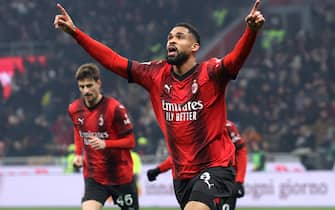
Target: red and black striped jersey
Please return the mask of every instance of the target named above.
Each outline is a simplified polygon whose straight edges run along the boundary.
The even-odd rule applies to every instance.
[[[178,179],[191,178],[203,170],[209,167],[222,166],[227,166],[234,163],[234,146],[227,133],[223,129],[226,122],[225,101],[225,92],[228,81],[237,75],[230,75],[224,68],[223,63],[223,59],[211,59],[196,66],[185,75],[179,77],[173,73],[171,65],[164,61],[145,63],[132,62],[131,67],[131,78],[149,91],[154,110],[160,126],[167,141],[168,149],[174,163],[173,172],[173,176]]]
[[[154,111],[167,143],[168,149],[174,164],[173,171],[173,175],[174,179],[192,178],[206,168],[218,166],[227,166],[234,163],[234,155],[235,151],[234,146],[229,137],[227,132],[224,128],[226,121],[226,112],[225,91],[229,80],[235,78],[249,54],[256,39],[256,32],[247,27],[242,36],[236,44],[233,50],[220,59],[213,58],[196,65],[193,69],[181,77],[174,74],[172,66],[165,61],[140,63],[136,61],[131,61],[115,52],[107,46],[93,39],[83,32],[76,28],[73,35],[76,40],[86,51],[106,68],[123,77],[142,86],[149,92]]]
[[[245,144],[245,142],[239,132],[235,124],[227,119],[226,128],[232,142],[234,143],[235,147],[235,154],[236,162],[235,166],[236,170],[236,174],[235,181],[237,182],[244,183],[246,173],[247,163],[247,150]],[[172,159],[169,155],[165,160],[158,165],[158,166],[160,173],[162,173],[172,169],[173,165]]]
[[[133,179],[133,163],[131,157],[129,148],[113,148],[108,146],[117,143],[122,139],[128,137],[134,142],[133,135],[132,125],[129,119],[126,108],[116,100],[113,98],[107,97],[103,97],[100,102],[90,109],[85,105],[82,99],[78,99],[69,105],[68,111],[74,126],[74,134],[76,149],[76,154],[81,155],[84,149],[84,163],[83,172],[85,178],[93,178],[98,182],[102,184],[110,184],[114,185],[128,183]],[[106,148],[101,150],[96,150],[92,149],[87,140],[87,136],[95,136],[106,141]]]
[[[235,166],[236,170],[236,174],[235,181],[238,182],[243,183],[245,179],[247,164],[247,147],[245,146],[245,142],[238,130],[236,125],[232,122],[228,120],[227,119],[226,127],[229,135],[231,139],[235,146],[235,154],[236,162]]]

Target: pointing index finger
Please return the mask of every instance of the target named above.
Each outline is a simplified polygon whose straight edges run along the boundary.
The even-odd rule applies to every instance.
[[[256,0],[251,11],[251,14],[255,13],[258,9],[259,3],[260,5],[260,0]]]
[[[62,14],[63,15],[67,16],[68,15],[66,11],[60,3],[57,3],[57,7],[58,7]]]

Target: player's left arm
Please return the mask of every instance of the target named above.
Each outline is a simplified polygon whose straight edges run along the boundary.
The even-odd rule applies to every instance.
[[[133,149],[135,146],[135,137],[133,133],[130,134],[123,138],[120,138],[116,140],[109,140],[105,141],[106,143],[106,147],[109,148],[129,149]]]
[[[98,150],[108,148],[127,149],[133,149],[135,146],[135,138],[133,133],[130,134],[122,138],[106,140],[99,139],[98,137],[92,137],[92,136],[87,138],[90,145],[94,150]]]
[[[126,109],[123,105],[119,104],[113,109],[111,117],[112,121],[112,128],[116,133],[116,138],[110,139],[106,139],[102,140],[95,136],[89,137],[88,139],[91,146],[95,150],[108,148],[127,149],[133,149],[135,146],[135,137],[133,133],[133,128]]]
[[[260,5],[260,0],[256,0],[254,5],[249,14],[245,19],[247,26],[242,36],[236,44],[233,50],[225,56],[224,61],[224,68],[228,71],[229,75],[236,76],[250,53],[255,42],[257,33],[263,25],[265,21],[265,19],[262,14],[258,9],[259,3]]]
[[[122,104],[118,104],[115,108],[114,111],[113,116],[112,129],[117,132],[116,133],[117,139],[108,140],[104,141],[106,142],[106,147],[109,148],[129,149],[133,149],[135,146],[135,137],[133,133],[133,127],[128,114],[127,110]]]

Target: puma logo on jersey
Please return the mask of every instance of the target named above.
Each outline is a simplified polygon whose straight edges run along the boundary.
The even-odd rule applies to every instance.
[[[131,124],[131,122],[127,114],[125,114],[125,119],[123,121],[124,125]]]
[[[209,173],[207,172],[203,172],[205,173],[201,174],[200,179],[205,181],[203,182],[207,184],[209,189],[211,189],[212,185],[213,186],[215,185],[209,182],[210,178],[211,178]]]
[[[171,89],[171,86],[170,86],[166,84],[165,83],[164,88],[167,93],[170,93]]]
[[[77,117],[79,118],[77,119],[80,125],[83,125],[84,123],[84,118]]]

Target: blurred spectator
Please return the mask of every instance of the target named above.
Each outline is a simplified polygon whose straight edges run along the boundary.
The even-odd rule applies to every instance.
[[[80,168],[76,167],[73,163],[74,163],[75,153],[75,145],[73,144],[69,144],[67,148],[67,152],[65,156],[64,156],[62,160],[64,169],[64,173],[78,173],[80,172]]]
[[[5,155],[5,145],[4,141],[1,141],[0,139],[0,157],[4,157]]]
[[[251,142],[250,145],[250,153],[252,165],[252,171],[263,171],[265,170],[266,162],[266,155],[261,142]]]

